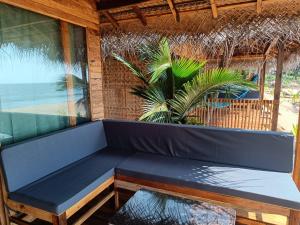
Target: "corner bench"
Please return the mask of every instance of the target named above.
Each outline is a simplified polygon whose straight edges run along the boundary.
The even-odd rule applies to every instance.
[[[231,129],[207,128],[196,126],[151,124],[136,122],[105,120],[90,123],[58,132],[4,148],[1,153],[1,162],[7,194],[5,198],[5,203],[10,209],[32,215],[36,217],[50,222],[64,225],[69,218],[94,198],[105,190],[110,189],[99,203],[80,218],[75,224],[79,225],[108,200],[115,196],[116,207],[118,207],[118,189],[122,188],[135,191],[141,188],[147,188],[158,191],[170,193],[196,199],[202,199],[228,204],[237,209],[243,208],[257,212],[264,211],[290,217],[290,224],[299,224],[300,194],[290,175],[293,168],[293,137],[285,133],[243,131]]]
[[[107,147],[103,123],[101,122],[93,122],[87,124],[57,132],[53,134],[37,138],[4,148],[1,153],[1,159],[7,192],[6,201],[5,201],[8,208],[31,215],[54,224],[63,223],[80,209],[88,202],[94,198],[103,191],[114,184],[114,170],[117,164],[130,155],[128,153]],[[104,199],[103,204],[114,196],[113,188]],[[83,222],[88,217],[84,216],[77,221]],[[15,222],[18,218],[12,218]],[[94,212],[98,208],[93,208]]]

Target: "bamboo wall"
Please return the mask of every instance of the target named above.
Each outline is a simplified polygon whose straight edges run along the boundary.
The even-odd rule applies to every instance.
[[[133,85],[141,84],[140,80],[134,77],[134,75],[124,66],[119,62],[111,58],[107,58],[103,64],[103,87],[105,118],[120,119],[125,119],[134,120],[140,117],[142,113],[142,101],[140,98],[133,96],[130,92]],[[133,63],[138,63],[135,59]]]
[[[192,123],[193,122],[207,126],[214,126],[228,128],[235,128],[255,130],[271,130],[272,121],[273,115],[272,111],[274,103],[272,100],[261,100],[255,99],[251,100],[215,99],[209,102],[208,107],[200,108],[197,109],[192,112],[189,117]],[[140,80],[134,77],[130,70],[119,62],[110,57],[106,59],[103,65],[103,83],[105,118],[135,120],[139,118],[142,114],[142,100],[130,93],[132,86],[141,84]],[[135,59],[130,60],[135,64],[139,66],[139,62]]]

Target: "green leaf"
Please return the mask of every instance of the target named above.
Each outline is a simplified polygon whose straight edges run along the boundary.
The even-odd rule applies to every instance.
[[[121,56],[114,53],[112,54],[114,58],[122,63],[130,69],[134,75],[140,79],[145,83],[148,83],[147,78],[143,73],[141,69],[140,69],[135,65],[134,64],[129,62],[126,60]]]
[[[212,95],[219,92],[220,90],[232,87],[241,89],[247,87],[254,90],[255,85],[251,82],[245,81],[239,73],[230,70],[224,69],[214,69],[201,74],[197,75],[193,80],[184,84],[184,88],[176,93],[174,97],[170,102],[171,107],[174,112],[173,119],[179,121],[185,120],[188,113],[196,107],[203,104],[203,102],[207,96]]]
[[[175,76],[179,78],[188,78],[195,75],[198,75],[201,69],[203,69],[203,68],[206,63],[204,60],[204,62],[200,62],[190,59],[184,58],[180,58],[178,59],[173,61],[172,64],[172,71]]]
[[[163,122],[169,122],[170,115],[165,96],[162,90],[158,87],[150,87],[150,88],[146,90],[142,93],[141,97],[145,99],[145,103],[143,107],[144,114],[138,119],[144,121]]]
[[[197,74],[198,75],[203,68],[206,63],[207,62],[200,62],[190,59],[184,58],[180,58],[178,59],[173,61],[172,64],[172,72],[175,78],[175,85],[177,89],[181,88],[182,85],[187,82],[194,78]]]
[[[169,68],[171,68],[172,62],[170,48],[168,42],[166,38],[162,39],[159,45],[159,51],[155,52],[153,52],[152,60],[149,66],[149,70],[151,74],[151,78],[149,82],[152,83],[153,83],[157,82],[162,75],[164,75],[164,72]]]

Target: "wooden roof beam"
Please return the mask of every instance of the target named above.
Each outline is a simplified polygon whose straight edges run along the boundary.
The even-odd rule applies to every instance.
[[[176,8],[175,7],[173,0],[167,0],[169,6],[174,18],[176,22],[180,22],[180,17],[178,12]]]
[[[217,9],[218,13],[221,12],[229,10],[236,9],[252,7],[252,8],[256,7],[257,3],[258,2],[248,2],[244,3],[236,3],[222,6],[218,6]],[[196,10],[188,11],[190,10],[183,11],[183,10],[179,13],[182,15],[186,15],[191,13],[192,12],[198,12],[210,10],[211,12],[211,7],[207,8],[205,8]],[[266,7],[271,4],[273,4],[281,1],[283,0],[263,0],[263,6]],[[121,19],[117,21],[120,23],[125,23],[130,21],[134,21],[137,19],[135,18],[124,18],[126,19]],[[159,14],[149,15],[148,15],[143,14],[148,18],[160,16],[166,14],[162,14],[158,13]],[[106,21],[102,23],[100,24],[103,25],[104,25],[109,23],[110,22]],[[104,10],[100,10],[101,13]],[[148,1],[152,1],[153,0],[148,0]]]
[[[218,16],[218,12],[217,7],[215,3],[215,0],[210,0],[210,3],[213,17],[215,20]]]
[[[262,11],[262,0],[257,0],[256,6],[256,10],[259,15]]]
[[[108,19],[113,26],[114,28],[119,29],[119,24],[118,23],[108,11],[104,10],[103,12],[102,10],[103,15]]]
[[[268,47],[264,54],[266,55],[264,56],[268,56],[271,52],[271,51],[276,45],[279,39],[279,37],[277,37],[274,39],[273,40]]]
[[[252,55],[241,55],[233,56],[231,59],[231,61],[252,61],[261,60],[265,57],[264,56],[263,54],[256,54]],[[210,58],[206,59],[202,59],[204,60],[211,63],[215,63],[219,61],[219,59],[213,58]]]
[[[141,22],[145,27],[147,24],[146,18],[144,16],[141,10],[138,6],[133,6],[132,9],[136,15],[137,17]]]
[[[124,7],[137,5],[143,3],[154,1],[155,0],[125,0],[127,1],[121,0],[100,0],[98,3],[98,9],[101,10],[107,10],[119,8]]]

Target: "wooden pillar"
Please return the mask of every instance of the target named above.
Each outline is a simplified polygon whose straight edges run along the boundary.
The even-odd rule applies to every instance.
[[[92,120],[98,120],[104,118],[104,105],[103,82],[103,70],[101,58],[100,35],[98,31],[88,29],[86,30],[87,42],[87,48],[89,72],[89,78],[90,100],[91,112]]]
[[[3,225],[9,225],[9,217],[8,210],[5,204],[7,200],[7,192],[5,186],[3,174],[1,167],[0,169],[0,224]],[[1,144],[0,147],[1,149]]]
[[[0,224],[3,225],[8,225],[7,221],[7,217],[6,212],[4,199],[3,192],[3,188],[1,184],[0,187]]]
[[[278,45],[277,65],[276,70],[276,76],[274,94],[274,101],[273,112],[272,127],[272,131],[277,131],[279,112],[280,96],[281,92],[282,78],[283,67],[284,59],[284,47],[283,43],[279,42]]]
[[[114,193],[115,191],[114,200],[115,206],[115,210],[118,210],[120,207],[119,192],[117,188],[115,188]]]
[[[293,177],[294,181],[296,184],[299,190],[300,190],[300,109],[299,111],[298,120],[298,124],[296,140],[295,155],[295,160],[294,164]]]
[[[265,84],[266,68],[266,63],[267,65],[266,58],[268,57],[264,56],[263,63],[262,67],[260,71],[260,80],[259,82],[260,88],[259,92],[260,90],[260,99],[263,100],[264,98],[264,88]]]
[[[65,68],[66,74],[67,97],[68,99],[68,109],[70,125],[73,126],[77,125],[76,124],[76,112],[74,96],[74,87],[72,69],[71,48],[70,38],[68,24],[67,22],[62,21],[60,22],[61,26],[61,34],[63,51]]]
[[[300,223],[300,211],[296,211],[292,210],[290,212],[289,221],[289,225],[299,225]]]
[[[219,68],[225,68],[229,66],[229,59],[228,55],[224,53],[225,54],[221,55],[221,58],[219,64]]]

